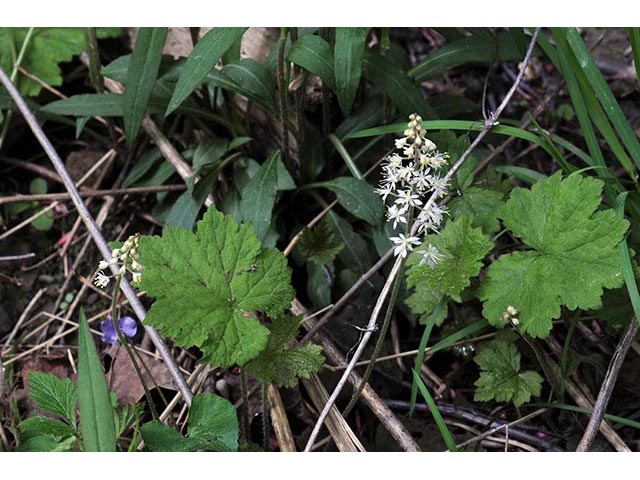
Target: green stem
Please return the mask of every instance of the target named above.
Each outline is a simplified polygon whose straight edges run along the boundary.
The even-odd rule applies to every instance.
[[[288,29],[284,26],[281,30],[280,40],[278,45],[277,82],[279,97],[279,104],[282,139],[282,147],[285,164],[291,167],[290,163],[288,139],[289,134],[288,121],[288,101],[286,74],[287,67],[284,56]]]
[[[33,35],[34,27],[30,27],[24,39],[20,50],[15,61],[10,77],[12,83],[16,84],[17,77],[19,69],[32,36]],[[3,122],[2,129],[0,133],[0,150],[1,150],[5,140],[12,117],[13,114],[11,110],[8,110]]]
[[[112,301],[111,310],[113,323],[119,340],[124,347],[127,354],[139,378],[144,390],[146,399],[153,417],[156,421],[159,417],[152,400],[150,393],[147,387],[140,368],[135,359],[127,340],[121,330],[117,318],[117,298],[121,283],[122,275],[117,275]]]

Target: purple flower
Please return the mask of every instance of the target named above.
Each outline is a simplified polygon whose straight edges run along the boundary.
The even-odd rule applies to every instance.
[[[108,317],[105,321],[101,322],[100,327],[103,334],[102,341],[106,343],[117,344],[118,342],[118,336],[112,317]],[[137,322],[131,317],[125,316],[118,319],[118,324],[124,336],[131,338],[135,336],[137,332]]]

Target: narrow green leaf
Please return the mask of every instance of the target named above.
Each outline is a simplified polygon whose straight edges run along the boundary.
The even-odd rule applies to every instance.
[[[636,321],[640,322],[640,293],[639,293],[626,239],[626,238],[619,243],[618,248],[621,262],[622,270],[630,300],[632,304],[636,319]],[[628,192],[623,192],[616,197],[615,210],[620,217],[624,218],[624,205]]]
[[[323,39],[316,35],[306,35],[301,37],[292,45],[287,57],[288,61],[300,66],[321,78],[325,85],[332,90],[335,90],[334,64],[334,60],[330,45]]]
[[[157,78],[163,49],[168,31],[166,27],[140,28],[127,73],[126,87],[123,100],[123,110],[126,136],[129,143],[133,141],[138,132],[147,109],[147,106]]]
[[[278,174],[277,162],[281,160],[281,154],[279,150],[271,154],[259,170],[242,191],[242,198],[240,206],[241,211],[244,222],[251,222],[259,240],[262,241],[265,237],[271,223],[273,206],[275,202],[277,192]]]
[[[640,143],[608,85],[594,61],[579,33],[575,28],[571,28],[566,31],[566,39],[574,54],[596,94],[609,118],[637,166],[640,166]]]
[[[198,42],[185,63],[184,69],[177,83],[172,97],[165,114],[168,115],[176,109],[200,84],[215,65],[218,60],[241,38],[247,27],[235,27],[231,28],[219,27],[211,30]]]
[[[80,309],[78,349],[78,399],[80,415],[80,428],[85,452],[112,452],[116,450],[116,439],[114,413],[105,377],[89,328],[84,312]]]
[[[640,27],[629,27],[629,36],[636,73],[636,77],[640,87]]]
[[[123,115],[123,95],[110,93],[103,94],[80,94],[64,99],[52,102],[42,107],[40,111],[53,114],[72,116],[93,116],[114,117]]]
[[[402,115],[407,115],[414,112],[419,114],[424,118],[439,118],[434,109],[429,105],[423,97],[419,87],[412,82],[399,64],[392,60],[367,50],[364,57],[364,75],[386,93]]]
[[[337,195],[338,200],[342,206],[355,216],[374,226],[379,224],[382,220],[384,209],[383,205],[379,197],[374,193],[373,188],[368,182],[350,177],[339,177],[332,180],[315,184],[315,186],[327,188]]]
[[[440,413],[436,404],[423,381],[422,380],[415,370],[412,370],[413,378],[425,400],[430,411],[435,420],[441,435],[450,452],[454,452],[458,451],[454,440],[445,422]]]
[[[365,44],[369,29],[357,27],[337,27],[334,50],[334,67],[336,95],[341,109],[345,116],[350,113],[358,88],[362,71],[362,67],[364,56]]]
[[[465,64],[476,63],[489,63],[495,61],[509,61],[521,59],[526,51],[526,36],[521,32],[511,31],[507,32],[500,32],[493,36],[489,35],[483,36],[477,34],[459,39],[445,45],[429,55],[407,73],[414,81],[420,82],[440,76],[451,69]]]
[[[226,65],[223,70],[213,69],[206,77],[207,82],[214,86],[240,94],[266,108],[269,112],[273,113],[276,109],[275,98],[275,87],[269,71],[265,66],[251,59],[247,58],[234,63]]]
[[[432,330],[438,319],[441,315],[441,311],[446,309],[447,307],[446,301],[441,301],[436,310],[429,315],[418,349],[418,353],[415,362],[414,371],[421,371],[425,356],[425,352]],[[418,385],[414,376],[414,380],[412,383],[411,391],[409,416],[412,416],[417,399]]]

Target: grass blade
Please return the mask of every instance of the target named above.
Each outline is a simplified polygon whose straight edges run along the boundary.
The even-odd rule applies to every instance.
[[[84,312],[80,310],[78,350],[78,399],[80,415],[80,427],[85,451],[94,452],[114,452],[116,448],[116,439],[114,413],[105,377],[89,328]]]
[[[162,27],[160,28],[140,28],[127,73],[126,87],[123,99],[123,111],[126,137],[129,143],[133,142],[141,126],[158,74],[163,49],[169,28]]]
[[[623,274],[625,282],[633,308],[636,317],[636,321],[640,322],[640,294],[637,285],[626,239],[623,239],[618,246]],[[624,205],[628,192],[623,192],[617,196],[615,204],[615,211],[619,216],[624,217]]]
[[[640,167],[640,142],[639,142],[607,83],[602,75],[580,35],[575,28],[566,29],[566,39],[586,77],[587,78],[606,113],[636,165]]]
[[[640,27],[629,27],[629,35],[632,52],[636,72],[637,80],[640,87]]]
[[[447,307],[446,302],[444,300],[438,304],[435,311],[429,315],[418,349],[418,353],[415,362],[414,371],[421,371],[421,367],[424,361],[426,347],[436,320],[440,316],[442,309]],[[409,416],[413,415],[414,410],[417,398],[418,388],[417,382],[413,381],[411,391]]]
[[[466,64],[475,63],[489,63],[495,61],[504,61],[520,60],[526,52],[527,40],[523,32],[509,31],[486,36],[477,34],[459,39],[445,45],[429,55],[417,65],[408,72],[409,77],[418,83],[441,75],[453,68]]]
[[[435,421],[449,451],[453,452],[457,452],[456,444],[445,422],[438,409],[436,404],[422,380],[415,370],[412,371],[414,381],[417,385]]]
[[[211,30],[199,41],[185,62],[184,70],[180,76],[166,111],[165,116],[177,109],[180,105],[200,84],[214,67],[216,63],[242,36],[247,28],[243,27],[224,28],[218,27]]]
[[[365,44],[369,29],[357,27],[337,27],[334,50],[334,67],[336,94],[342,112],[346,116],[350,113],[358,88],[362,72],[362,67],[364,58]]]

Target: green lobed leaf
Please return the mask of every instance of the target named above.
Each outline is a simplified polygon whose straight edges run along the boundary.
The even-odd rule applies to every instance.
[[[354,27],[337,27],[334,49],[334,61],[335,89],[339,104],[342,111],[345,116],[349,114],[356,96],[362,72],[362,67],[364,55],[366,39],[370,28]]]
[[[284,315],[273,321],[269,342],[266,349],[255,359],[247,364],[246,368],[254,374],[257,378],[266,383],[274,383],[279,386],[292,388],[296,385],[299,378],[309,378],[310,374],[319,371],[324,361],[320,346],[308,343],[300,347],[287,349],[287,344],[295,337],[301,320],[301,316]]]
[[[509,320],[502,315],[510,305],[517,309],[520,329],[534,337],[546,337],[552,329],[552,320],[560,317],[562,304],[573,310],[580,308],[585,310],[600,308],[603,288],[615,288],[622,285],[623,279],[617,248],[627,229],[628,222],[620,218],[610,209],[599,211],[603,181],[573,175],[562,181],[561,172],[552,176],[535,184],[531,190],[516,188],[499,213],[505,225],[531,249],[502,256],[490,266],[479,292],[479,297],[484,303],[483,314],[492,325],[502,328]]]
[[[322,38],[316,35],[306,35],[299,38],[290,48],[287,58],[288,61],[300,66],[320,78],[326,86],[332,90],[335,90],[334,63],[334,57],[329,44]]]
[[[238,435],[239,429],[236,411],[233,405],[222,397],[210,394],[199,394],[194,397],[189,411],[188,424],[188,438],[192,441],[197,441],[199,449],[219,451],[236,451],[238,446]]]
[[[76,438],[72,437],[67,437],[59,439],[59,440],[47,435],[38,436],[32,437],[20,444],[18,448],[18,452],[65,452],[70,450],[76,442]]]
[[[178,108],[183,101],[196,89],[214,67],[216,63],[242,36],[246,30],[246,27],[219,27],[211,29],[202,39],[200,39],[187,59],[182,73],[177,83],[170,102],[167,108],[165,115],[169,114]]]
[[[437,248],[443,258],[432,268],[427,264],[419,265],[421,255],[418,250],[411,253],[407,260],[407,286],[413,289],[413,293],[407,298],[406,303],[414,313],[421,314],[423,320],[436,310],[443,300],[454,299],[457,303],[462,301],[460,295],[464,289],[470,286],[471,278],[476,277],[482,267],[482,261],[492,248],[493,244],[487,235],[483,234],[481,228],[473,228],[473,218],[469,215],[453,220],[448,221],[440,234],[427,235],[422,243],[425,247],[431,244]]]
[[[26,50],[21,65],[25,70],[39,78],[48,85],[57,86],[61,85],[63,80],[59,64],[63,62],[69,62],[76,56],[87,50],[87,42],[84,28],[57,27],[59,28],[37,27],[33,29],[31,38]],[[22,46],[29,28],[12,28],[2,27],[0,31],[0,66],[7,74],[11,75],[16,57]],[[35,96],[40,93],[42,86],[24,75],[18,74],[16,83],[21,94],[25,96]],[[121,32],[121,28],[97,28],[97,37],[102,38],[118,36]]]
[[[76,437],[76,430],[68,424],[55,419],[38,415],[34,415],[20,422],[19,426],[21,443],[38,436],[48,436],[57,441],[67,437]]]
[[[477,401],[486,401],[495,400],[501,402],[513,401],[514,405],[518,407],[529,401],[531,397],[540,395],[543,378],[537,373],[533,371],[520,372],[520,363],[521,357],[515,345],[502,340],[493,340],[483,347],[475,357],[475,361],[481,368],[480,378],[475,382],[477,389],[473,399]]]
[[[140,128],[158,75],[162,53],[168,31],[167,27],[156,27],[152,28],[144,27],[139,30],[132,56],[129,65],[123,100],[123,112],[126,136],[129,143],[133,142]]]
[[[116,439],[114,413],[105,377],[89,328],[84,312],[81,308],[78,332],[78,398],[80,417],[80,429],[84,450],[88,452],[112,452],[116,450]]]
[[[236,364],[243,365],[258,355],[267,345],[269,330],[251,315],[255,310],[276,318],[290,306],[294,293],[290,283],[290,270],[282,253],[272,248],[261,250],[259,241],[250,225],[239,225],[229,217],[211,207],[197,225],[197,233],[168,226],[164,229],[163,236],[141,236],[140,262],[146,267],[139,286],[157,299],[146,316],[146,322],[160,330],[164,335],[172,337],[177,344],[185,347],[198,346],[202,351],[206,362],[224,367]]]
[[[500,224],[497,216],[499,208],[504,204],[504,193],[482,188],[470,187],[465,190],[461,196],[453,198],[449,205],[449,210],[454,220],[463,216],[470,216],[473,218],[472,227],[481,227],[483,232],[490,235],[497,232],[500,228]]]
[[[68,424],[75,428],[76,421],[75,409],[78,395],[76,387],[69,378],[61,379],[55,375],[34,371],[28,373],[28,385],[31,390],[30,396],[34,401],[38,408],[62,417]]]
[[[237,450],[238,440],[238,423],[235,408],[224,398],[209,394],[197,394],[193,399],[188,418],[188,437],[183,437],[180,433],[156,420],[145,424],[140,428],[143,438],[148,449],[155,452],[187,452],[200,450],[229,452]]]
[[[340,177],[314,185],[326,188],[335,193],[341,205],[352,214],[361,219],[374,226],[378,225],[382,220],[384,213],[384,207],[379,197],[375,194],[372,186],[367,182],[363,180],[358,180],[352,177]]]
[[[312,229],[304,228],[298,242],[297,246],[300,250],[306,259],[318,265],[323,265],[332,261],[341,252],[345,245],[335,237],[335,232],[331,229],[327,217],[325,217]]]
[[[180,433],[157,420],[154,420],[141,426],[140,430],[147,449],[153,452],[186,452],[190,451],[187,440]]]

